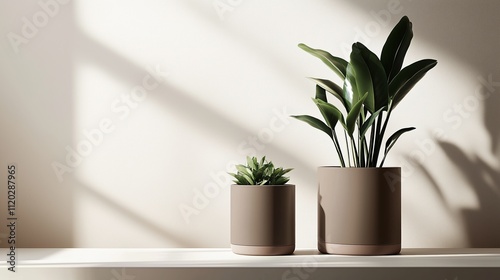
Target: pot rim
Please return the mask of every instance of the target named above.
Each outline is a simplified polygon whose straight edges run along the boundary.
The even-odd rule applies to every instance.
[[[393,167],[387,166],[389,167],[350,167],[332,166],[320,166],[317,168],[321,168],[344,169],[361,169],[359,170],[366,169],[401,169],[401,167],[397,166]]]
[[[231,184],[231,186],[240,187],[261,187],[265,188],[272,187],[295,187],[295,184],[291,184],[277,185],[245,185]]]

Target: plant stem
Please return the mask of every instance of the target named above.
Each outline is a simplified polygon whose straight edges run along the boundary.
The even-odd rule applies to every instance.
[[[392,112],[392,104],[389,104],[389,105],[386,118],[385,119],[383,126],[378,138],[378,145],[379,149],[378,149],[380,152],[380,146],[384,136],[387,126],[389,120]],[[377,152],[377,157],[375,161],[375,165],[378,160],[378,154]],[[382,167],[383,163],[382,161],[381,164],[379,167]]]
[[[351,161],[350,151],[349,144],[347,137],[347,134],[345,130],[344,129],[344,134],[346,146],[348,161],[349,167],[351,167],[352,166]]]
[[[375,167],[376,165],[377,164],[373,164],[373,158],[372,160],[374,144],[375,131],[376,129],[373,125],[370,129],[370,140],[369,144],[370,144],[368,155],[368,157],[367,157],[369,161],[369,167]],[[376,122],[374,125],[376,126]]]
[[[344,159],[339,143],[336,133],[337,132],[333,129],[332,128],[332,132],[333,138],[332,139],[333,141],[338,154],[341,164],[342,167],[345,167],[345,163]]]
[[[369,151],[367,141],[365,137],[363,137],[362,142],[363,148],[362,153],[362,157],[364,160],[364,167],[371,167],[370,164]]]
[[[359,166],[357,167],[363,167],[365,166],[364,153],[362,144],[362,140],[360,136],[360,131],[359,131],[362,126],[363,122],[364,122],[365,112],[366,109],[362,110],[357,120],[358,130],[358,138],[357,136],[358,142],[358,147],[359,151],[358,160]]]
[[[359,156],[357,148],[355,142],[354,138],[351,135],[351,140],[353,152],[353,155],[355,167],[360,167],[358,159],[359,159]]]
[[[378,117],[377,119],[374,145],[373,150],[374,148],[373,152],[372,165],[375,166],[377,165],[378,158],[380,150],[380,146],[382,141],[383,134],[381,137],[381,129],[383,116],[381,112]]]
[[[363,144],[364,141],[360,140],[359,149],[359,154],[360,160],[359,158],[360,166],[361,167],[366,167],[365,154],[365,146]]]

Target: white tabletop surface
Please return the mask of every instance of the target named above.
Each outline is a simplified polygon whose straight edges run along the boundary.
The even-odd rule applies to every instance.
[[[193,267],[234,268],[273,267],[277,268],[302,266],[321,267],[367,267],[401,268],[406,267],[448,267],[452,268],[467,267],[473,268],[478,267],[500,268],[500,248],[494,249],[421,249],[403,249],[400,255],[382,256],[347,256],[319,254],[316,249],[297,249],[293,255],[281,256],[245,256],[233,254],[230,249],[214,249],[210,248],[200,249],[168,249],[160,248],[156,249],[148,248],[137,249],[127,248],[93,248],[33,249],[23,248],[16,251],[18,267],[139,267],[189,268]],[[7,249],[0,249],[1,255],[5,258]],[[0,267],[6,268],[8,264],[2,260]]]

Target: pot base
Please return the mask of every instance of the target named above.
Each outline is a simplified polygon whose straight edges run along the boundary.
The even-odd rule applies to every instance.
[[[339,244],[320,242],[318,242],[318,249],[321,253],[328,254],[353,255],[384,255],[399,254],[401,250],[401,244],[385,245],[359,245]]]
[[[262,256],[279,255],[283,255],[292,254],[295,249],[295,245],[279,246],[257,246],[237,245],[231,244],[231,248],[233,253],[243,255],[258,255]]]

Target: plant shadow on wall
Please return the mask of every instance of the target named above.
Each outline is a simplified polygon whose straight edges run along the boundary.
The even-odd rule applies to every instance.
[[[500,104],[500,96],[496,95],[492,95],[484,101],[484,111],[483,122],[491,142],[489,149],[491,154],[497,161],[493,164],[489,163],[483,159],[481,155],[477,154],[468,154],[459,146],[449,142],[441,141],[437,141],[437,147],[442,150],[447,158],[446,164],[454,165],[466,184],[472,188],[477,198],[478,204],[477,208],[466,208],[460,209],[458,215],[462,220],[464,232],[467,236],[470,247],[500,247],[500,133],[500,127],[497,120],[500,118],[498,111]],[[443,205],[447,205],[446,198],[442,191],[443,186],[438,184],[436,176],[432,174],[428,167],[422,165],[418,165],[419,168],[430,183]],[[451,215],[454,210],[448,207],[448,211]]]
[[[408,14],[418,25],[418,34],[434,48],[444,50],[447,56],[454,58],[457,62],[463,64],[465,68],[476,71],[486,78],[490,75],[498,76],[498,67],[500,60],[497,51],[500,44],[497,27],[500,23],[500,17],[496,16],[498,9],[498,2],[485,0],[473,1],[454,1],[450,0],[430,1],[393,0],[389,1],[379,0],[368,1],[360,0],[352,0],[348,3],[371,17],[372,21],[352,27],[353,35],[369,42],[373,40],[371,34],[386,27],[402,14]],[[479,154],[466,152],[459,145],[447,142],[436,142],[436,149],[442,151],[447,159],[442,165],[453,166],[466,187],[470,187],[476,196],[478,203],[477,208],[456,210],[450,207],[443,191],[446,186],[453,190],[453,186],[440,185],[438,175],[428,166],[416,165],[435,192],[435,196],[447,209],[449,215],[458,217],[463,222],[463,231],[467,236],[470,247],[487,247],[500,246],[500,127],[498,126],[500,98],[492,95],[484,103],[484,126],[492,144],[488,152],[498,159],[489,162]],[[487,147],[478,147],[485,151]],[[442,97],[447,97],[452,95],[446,94]],[[332,9],[338,8],[332,5]],[[426,98],[426,94],[421,97]]]

